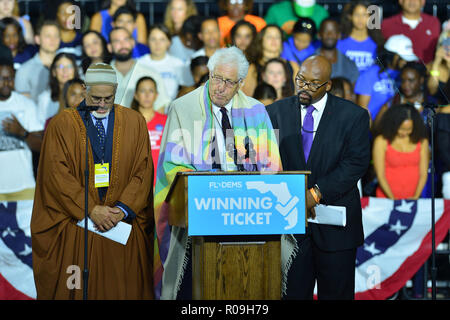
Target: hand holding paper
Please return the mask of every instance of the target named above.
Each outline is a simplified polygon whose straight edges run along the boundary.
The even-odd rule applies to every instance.
[[[88,230],[97,234],[104,237],[122,244],[125,246],[130,235],[132,227],[131,225],[124,222],[119,222],[116,226],[105,232],[101,232],[96,229],[94,222],[90,219],[88,219]],[[85,224],[84,219],[76,224],[84,229]]]
[[[315,218],[308,218],[308,222],[320,224],[325,224],[345,227],[346,223],[346,207],[337,206],[333,206],[317,205],[315,208]]]
[[[89,216],[98,228],[98,230],[103,232],[107,231],[116,226],[119,221],[123,219],[124,214],[119,208],[115,207],[104,206],[96,205],[92,211]]]

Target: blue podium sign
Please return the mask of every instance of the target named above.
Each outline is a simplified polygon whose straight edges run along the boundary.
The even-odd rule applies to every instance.
[[[305,176],[301,174],[263,174],[261,175],[232,175],[188,176],[188,235],[193,236],[222,235],[252,235],[275,234],[305,234]]]

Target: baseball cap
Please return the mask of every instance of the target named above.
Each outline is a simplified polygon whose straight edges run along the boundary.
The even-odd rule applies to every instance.
[[[398,34],[390,37],[385,43],[384,48],[389,51],[393,52],[397,54],[404,60],[409,62],[412,61],[419,61],[419,58],[414,54],[411,39],[402,34]]]

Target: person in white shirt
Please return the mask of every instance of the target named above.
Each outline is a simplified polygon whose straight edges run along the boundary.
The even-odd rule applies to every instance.
[[[75,56],[69,53],[62,52],[56,55],[50,67],[49,87],[51,88],[44,91],[38,96],[37,111],[38,120],[44,125],[48,119],[57,114],[60,109],[64,108],[63,89],[66,82],[75,78],[79,78],[79,74]]]
[[[109,33],[110,44],[107,46],[112,53],[113,59],[110,64],[115,69],[118,80],[118,86],[116,92],[114,103],[130,108],[133,100],[137,81],[144,76],[152,77],[157,82],[158,97],[154,105],[155,110],[164,114],[165,107],[170,103],[170,99],[167,93],[163,80],[158,71],[141,63],[137,60],[132,58],[132,49],[134,46],[134,40],[131,34],[124,28],[120,27],[116,27]]]
[[[169,98],[173,101],[176,97],[180,86],[186,86],[189,84],[189,80],[186,76],[188,75],[185,65],[182,60],[173,56],[168,53],[168,50],[171,44],[171,36],[168,28],[162,24],[156,24],[150,28],[149,33],[148,44],[151,53],[144,56],[138,59],[139,62],[152,68],[158,71],[163,79]]]
[[[220,31],[217,19],[215,18],[204,18],[206,19],[202,22],[200,31],[198,35],[199,39],[203,42],[203,47],[195,52],[191,57],[191,59],[200,56],[204,56],[211,57],[220,47]]]
[[[0,172],[0,200],[5,201],[10,201],[20,199],[31,199],[34,193],[35,181],[33,170],[32,154],[27,144],[28,132],[43,130],[42,126],[37,120],[35,103],[29,98],[14,91],[14,69],[13,62],[1,57],[0,62],[0,162],[2,169]],[[20,123],[24,130],[18,134],[14,133],[13,127],[16,120]]]
[[[53,21],[44,21],[38,29],[37,35],[35,37],[36,42],[39,46],[39,52],[35,54],[35,56],[20,66],[15,76],[15,90],[20,93],[32,99],[37,103],[37,98],[39,94],[48,88],[49,68],[55,56],[60,45],[60,30],[58,24]]]

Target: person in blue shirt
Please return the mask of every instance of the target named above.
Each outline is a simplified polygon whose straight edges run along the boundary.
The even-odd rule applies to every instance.
[[[355,62],[360,73],[372,66],[376,57],[377,49],[382,47],[384,44],[384,39],[380,30],[380,29],[368,27],[369,17],[369,12],[370,2],[363,0],[349,2],[345,7],[341,16],[341,38],[337,44],[337,49],[340,51],[353,61]]]
[[[327,18],[322,21],[319,29],[318,36],[321,42],[321,46],[316,50],[316,54],[324,56],[332,65],[332,70],[331,77],[344,77],[350,80],[350,82],[354,85],[360,75],[356,64],[342,53],[336,48],[337,42],[340,39],[341,33],[339,22],[332,18]]]
[[[395,53],[382,49],[379,54],[377,59],[377,63],[361,74],[355,84],[354,90],[357,97],[357,104],[369,110],[372,122],[374,121],[378,113],[385,103],[388,103],[398,90],[398,86],[396,82],[399,76],[399,62],[401,65],[401,58]]]
[[[133,32],[136,28],[137,11],[132,9],[131,7],[126,6],[122,6],[114,13],[113,20],[112,24],[114,28],[117,27],[122,27],[126,29],[131,35]],[[135,45],[132,51],[132,58],[138,58],[145,55],[150,53],[150,49],[146,44],[135,41]]]
[[[24,63],[32,58],[36,54],[38,50],[37,46],[27,44],[25,41],[21,26],[15,18],[7,17],[0,20],[0,42],[10,49],[14,60],[14,69],[18,70],[22,63]]]
[[[101,33],[108,43],[109,41],[109,33],[113,28],[112,23],[114,14],[120,7],[125,6],[129,7],[135,10],[135,4],[133,0],[103,0],[102,10],[94,14],[91,19],[90,26],[90,30],[94,30]],[[133,38],[140,43],[145,43],[147,40],[147,27],[144,15],[139,12],[136,18],[136,26],[132,33]]]
[[[313,20],[309,18],[300,18],[295,24],[293,28],[292,35],[288,40],[283,43],[283,50],[281,54],[281,57],[289,61],[293,61],[299,65],[307,58],[315,53],[317,47],[316,38],[316,28],[315,24]]]
[[[80,30],[74,24],[73,14],[71,8],[71,6],[75,5],[75,2],[68,0],[63,0],[58,6],[56,14],[56,20],[59,26],[61,37],[60,46],[58,52],[64,52],[72,54],[76,57],[77,62],[81,61],[82,49],[81,38],[82,40],[82,34]]]

